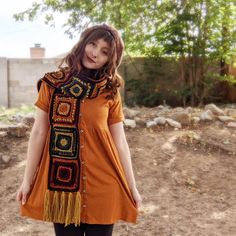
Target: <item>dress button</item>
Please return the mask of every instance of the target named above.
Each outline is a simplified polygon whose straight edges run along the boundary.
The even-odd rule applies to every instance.
[[[84,100],[81,100],[82,103],[84,103]]]
[[[83,178],[84,181],[86,178],[86,176],[81,177]]]
[[[87,191],[84,189],[83,192],[84,193]]]
[[[83,161],[80,162],[83,164],[85,164],[85,162]]]
[[[80,118],[82,115],[80,112],[79,114]]]
[[[84,145],[80,145],[80,148],[84,148]]]
[[[83,129],[81,129],[80,132],[83,133]]]
[[[84,203],[83,207],[85,208],[86,206]]]

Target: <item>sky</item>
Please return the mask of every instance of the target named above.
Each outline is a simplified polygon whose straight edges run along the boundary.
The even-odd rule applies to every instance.
[[[15,58],[30,58],[30,47],[34,47],[35,44],[41,44],[41,47],[45,48],[45,56],[48,58],[63,54],[69,51],[79,39],[79,34],[77,38],[70,39],[69,36],[64,33],[65,29],[62,27],[63,21],[66,21],[66,16],[61,14],[55,19],[57,19],[55,28],[51,27],[48,25],[44,24],[43,19],[39,17],[33,22],[26,20],[22,22],[18,21],[18,22],[13,18],[13,14],[18,13],[25,10],[30,7],[31,7],[33,0],[8,0],[6,1],[0,1],[2,3],[0,9],[0,57]]]

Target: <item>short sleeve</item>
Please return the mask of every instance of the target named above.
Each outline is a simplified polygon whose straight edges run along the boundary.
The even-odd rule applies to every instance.
[[[112,124],[120,122],[124,120],[125,119],[124,116],[122,105],[122,101],[121,96],[119,91],[118,91],[111,105],[110,104],[108,119],[108,125],[112,125]]]
[[[51,92],[49,87],[46,82],[43,81],[41,84],[36,101],[34,104],[34,105],[43,110],[46,112],[50,111],[49,110],[50,101],[51,97]]]

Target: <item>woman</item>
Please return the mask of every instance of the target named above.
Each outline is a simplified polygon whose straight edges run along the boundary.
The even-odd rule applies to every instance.
[[[123,50],[123,42],[117,30],[109,25],[102,24],[87,28],[82,34],[79,41],[63,60],[58,71],[45,74],[43,78],[39,80],[38,85],[39,94],[35,104],[37,108],[35,122],[30,135],[27,157],[27,162],[23,181],[17,193],[17,200],[22,203],[20,207],[21,215],[45,221],[53,222],[56,235],[60,236],[64,235],[68,236],[73,235],[104,236],[112,235],[113,224],[119,220],[135,223],[141,202],[141,197],[137,189],[133,172],[129,148],[126,139],[122,122],[124,118],[119,90],[122,81],[116,70],[121,62]]]

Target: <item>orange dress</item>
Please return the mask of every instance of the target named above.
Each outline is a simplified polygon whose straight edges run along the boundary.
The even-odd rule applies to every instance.
[[[120,220],[136,223],[138,212],[127,182],[124,171],[121,164],[117,150],[108,127],[108,126],[124,120],[121,97],[119,91],[114,100],[105,98],[108,93],[102,93],[93,99],[86,98],[79,101],[79,117],[77,127],[80,132],[79,148],[80,164],[79,184],[80,186],[80,207],[78,211],[80,222],[91,224],[112,224]],[[39,167],[35,175],[35,179],[27,201],[25,205],[20,205],[20,215],[40,220],[52,222],[59,222],[52,219],[45,219],[44,215],[45,205],[45,196],[48,186],[49,165],[50,159],[49,150],[50,134],[48,133]],[[35,105],[39,108],[49,113],[50,103],[54,89],[43,81],[41,85]],[[76,204],[70,207],[75,210]]]

